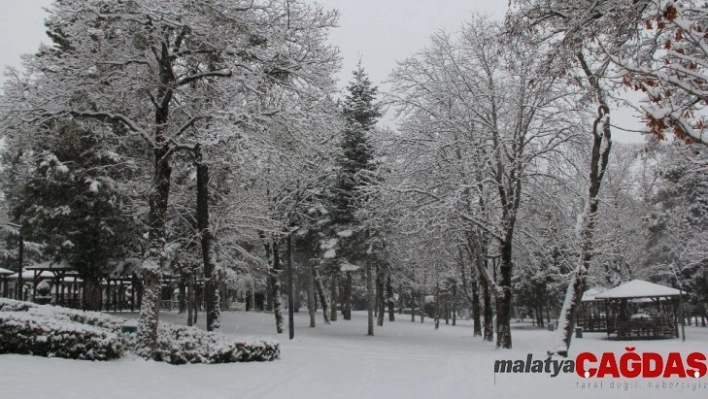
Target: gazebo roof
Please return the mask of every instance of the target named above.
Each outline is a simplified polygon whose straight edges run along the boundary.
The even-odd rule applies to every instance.
[[[24,272],[23,270],[22,276],[23,280],[33,280],[34,276],[34,271],[29,270],[25,270]],[[55,277],[49,272],[43,271],[39,273],[38,277],[43,278],[51,278]],[[18,279],[18,273],[14,273],[8,276],[8,279]]]
[[[582,297],[581,302],[589,302],[594,301],[600,299],[595,297],[597,296],[597,295],[607,290],[603,287],[596,287],[598,286],[590,288],[584,292]]]
[[[60,262],[48,261],[32,265],[25,268],[25,270],[73,270],[73,268],[63,260]]]
[[[619,286],[596,295],[595,299],[617,299],[640,298],[663,297],[667,297],[680,296],[683,292],[680,290],[642,280],[636,279],[620,285]]]
[[[0,275],[7,275],[15,273],[16,272],[7,269],[1,268],[0,269]]]

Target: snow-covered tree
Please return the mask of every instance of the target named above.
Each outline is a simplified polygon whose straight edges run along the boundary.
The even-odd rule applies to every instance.
[[[409,169],[411,174],[431,173],[423,187],[409,178],[401,178],[399,191],[421,203],[436,204],[448,210],[445,217],[468,234],[469,247],[482,262],[478,262],[480,275],[491,288],[496,300],[497,326],[497,346],[507,348],[512,346],[510,324],[511,313],[514,236],[525,185],[545,159],[576,134],[574,121],[564,112],[573,107],[570,97],[574,93],[559,85],[538,54],[539,49],[522,40],[513,40],[503,45],[499,38],[501,29],[480,17],[465,25],[458,40],[444,33],[435,34],[432,44],[416,56],[400,63],[392,75],[394,95],[390,100],[411,118],[399,143],[411,149]],[[499,258],[499,279],[494,281],[486,267],[488,258]]]
[[[71,122],[54,124],[50,129],[56,131],[46,150],[36,153],[32,173],[22,187],[12,211],[14,218],[20,224],[24,238],[45,243],[45,255],[55,262],[66,262],[76,269],[85,282],[84,308],[91,310],[101,310],[101,279],[132,256],[132,239],[140,236],[138,227],[124,205],[128,201],[122,193],[123,182],[134,177],[134,165],[105,147],[105,143],[99,143],[95,133]]]
[[[160,274],[167,266],[168,254],[165,247],[169,238],[166,231],[173,155],[197,128],[215,136],[238,128],[239,123],[253,121],[245,111],[232,103],[230,108],[207,107],[202,96],[191,97],[199,85],[211,85],[215,90],[210,94],[215,98],[246,92],[257,93],[275,86],[294,93],[300,92],[303,87],[318,87],[338,66],[337,52],[325,43],[327,30],[335,24],[337,14],[299,1],[217,1],[207,0],[168,2],[160,0],[142,0],[118,3],[100,0],[82,1],[68,0],[56,3],[49,11],[47,26],[56,43],[54,48],[41,48],[39,56],[28,59],[26,67],[41,88],[28,97],[27,92],[19,89],[8,112],[13,114],[30,113],[35,120],[72,117],[95,124],[119,125],[130,134],[141,139],[150,150],[153,161],[152,191],[149,197],[149,244],[142,267],[144,292],[139,327],[139,344],[148,356],[156,338]],[[279,112],[263,103],[261,114]],[[243,131],[257,133],[257,129]]]

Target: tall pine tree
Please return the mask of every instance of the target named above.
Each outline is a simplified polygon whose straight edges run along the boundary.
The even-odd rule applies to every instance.
[[[335,208],[333,220],[342,251],[340,256],[355,264],[365,262],[366,268],[367,297],[369,317],[368,335],[373,335],[373,279],[369,260],[367,255],[370,233],[361,228],[361,221],[357,220],[356,213],[366,202],[365,187],[373,183],[372,177],[376,167],[373,148],[370,142],[370,136],[378,120],[382,115],[380,103],[376,103],[377,87],[373,86],[360,63],[353,73],[353,79],[347,87],[347,93],[343,106],[343,114],[345,122],[341,143],[341,153],[337,161],[338,167],[337,184],[334,201]],[[345,271],[346,276],[344,302],[344,319],[351,319],[352,268],[348,267]]]
[[[369,136],[381,115],[381,105],[375,102],[378,89],[372,84],[360,63],[353,73],[354,80],[347,87],[348,94],[345,99],[343,110],[345,121],[345,126],[341,143],[341,155],[338,160],[339,171],[335,201],[336,207],[335,224],[346,224],[354,222],[354,213],[358,207],[357,202],[362,200],[359,189],[370,181],[364,171],[372,171],[376,169],[372,147],[369,141]]]

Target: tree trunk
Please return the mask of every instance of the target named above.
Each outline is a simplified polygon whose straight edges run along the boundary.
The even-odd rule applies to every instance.
[[[269,275],[267,279],[266,280],[266,290],[265,294],[266,298],[265,303],[265,308],[264,310],[268,311],[272,311],[274,307],[273,302],[273,285],[272,280]],[[270,260],[270,255],[269,258]]]
[[[419,304],[418,302],[419,310],[420,322],[423,323],[424,323],[425,313],[425,295],[421,295],[421,296],[419,299]]]
[[[197,173],[197,223],[201,238],[201,245],[204,276],[205,291],[206,325],[207,331],[211,331],[218,330],[220,326],[219,285],[218,277],[212,257],[211,250],[213,239],[213,233],[210,228],[209,223],[208,189],[209,181],[209,167],[204,161],[201,147],[198,143],[195,147],[195,162]]]
[[[251,277],[250,284],[250,294],[252,310],[255,311],[255,280],[252,278]]]
[[[402,283],[399,283],[399,291],[398,289],[399,294],[398,307],[398,311],[399,315],[402,315],[403,313],[404,304],[403,285]]]
[[[197,280],[196,279],[196,273],[193,277],[195,284],[194,283],[193,304],[192,302],[193,310],[193,318],[192,325],[196,325],[198,321],[198,315],[200,308],[201,296],[198,284],[196,284]]]
[[[160,273],[158,269],[144,268],[141,273],[142,274],[143,286],[142,305],[140,311],[138,326],[137,345],[137,351],[140,356],[147,357],[151,357],[156,343],[160,300]]]
[[[194,323],[195,296],[194,293],[194,279],[192,274],[187,275],[187,288],[186,286],[187,296],[186,302],[187,310],[187,322],[188,326],[192,326]]]
[[[496,309],[497,347],[508,349],[512,349],[512,341],[510,324],[511,320],[512,293],[511,289],[512,281],[512,247],[511,232],[507,234],[508,239],[501,245],[500,270],[499,290],[496,294]]]
[[[480,279],[482,287],[483,296],[484,304],[484,323],[483,340],[492,342],[494,339],[493,316],[492,302],[491,299],[491,295],[489,287],[485,279]]]
[[[331,301],[330,306],[331,304],[330,319],[332,321],[337,321],[337,275],[333,274],[330,279],[330,295]]]
[[[377,317],[377,326],[383,326],[384,320],[385,307],[384,292],[384,274],[385,272],[383,266],[377,265],[376,290]]]
[[[178,304],[178,313],[181,314],[185,313],[187,308],[186,285],[185,281],[186,275],[182,272],[180,275],[180,280],[178,286],[179,291]]]
[[[374,295],[374,279],[372,270],[373,266],[371,260],[367,258],[366,263],[366,270],[367,312],[368,327],[367,334],[369,336],[374,336],[374,304],[375,300]]]
[[[287,252],[288,256],[287,260],[288,264],[288,312],[289,334],[289,339],[293,340],[294,336],[294,298],[293,275],[292,252],[292,234],[288,234],[287,241]]]
[[[27,299],[24,294],[24,281],[23,277],[24,255],[24,240],[23,235],[20,231],[19,235],[18,252],[18,277],[16,289],[16,299],[23,301]]]
[[[282,333],[284,329],[283,327],[284,321],[282,310],[282,290],[280,276],[280,271],[282,270],[280,261],[278,239],[274,237],[272,243],[273,253],[273,270],[271,274],[271,278],[273,293],[273,307],[276,324],[276,330],[278,334]]]
[[[536,308],[536,321],[538,326],[541,327],[545,327],[544,319],[543,317],[542,306],[541,308],[540,306]]]
[[[143,295],[138,325],[137,342],[137,354],[147,357],[151,357],[156,344],[159,312],[160,288],[161,273],[166,268],[166,257],[165,246],[167,239],[165,226],[166,222],[171,181],[171,167],[172,143],[168,142],[167,130],[169,125],[170,105],[172,98],[175,75],[172,69],[172,63],[168,46],[163,42],[158,59],[158,73],[160,82],[155,99],[155,130],[153,154],[154,158],[154,171],[152,185],[152,190],[149,197],[148,227],[149,225],[148,250],[141,269],[141,276],[143,280]]]
[[[579,52],[576,56],[595,91],[599,105],[598,114],[593,125],[593,144],[591,152],[588,193],[585,202],[585,207],[581,216],[579,234],[581,242],[578,263],[567,290],[559,318],[558,335],[553,347],[549,349],[548,353],[556,353],[562,356],[567,356],[574,330],[576,314],[585,286],[585,278],[592,258],[593,242],[593,237],[595,226],[595,219],[598,209],[599,202],[597,198],[601,187],[601,183],[608,165],[610,152],[612,147],[610,115],[610,109],[607,103],[605,92],[585,61],[583,54]]]
[[[324,283],[321,276],[319,272],[319,266],[314,268],[315,283],[318,295],[321,305],[323,312],[323,318],[325,324],[330,324],[329,315],[329,306],[326,295]]]
[[[386,301],[388,305],[389,321],[391,322],[395,321],[395,307],[393,295],[394,295],[393,290],[390,273],[387,277],[386,284]]]
[[[101,311],[101,300],[102,292],[101,278],[97,276],[93,276],[85,278],[85,283],[84,304],[83,309],[89,311]]]
[[[440,294],[439,283],[436,283],[435,304],[434,323],[436,331],[438,328],[439,330],[440,316]]]
[[[314,266],[316,260],[311,260],[308,264],[308,300],[308,310],[310,318],[310,327],[313,328],[316,326],[315,299]]]
[[[343,317],[346,320],[351,320],[352,302],[352,284],[353,286],[352,277],[352,271],[346,271],[346,277],[343,308],[344,312]]]
[[[472,282],[472,306],[473,328],[473,336],[482,336],[481,310],[480,300],[479,285],[477,281]]]
[[[456,298],[457,292],[457,284],[455,283],[452,287],[452,326],[456,326],[456,312],[457,296]]]

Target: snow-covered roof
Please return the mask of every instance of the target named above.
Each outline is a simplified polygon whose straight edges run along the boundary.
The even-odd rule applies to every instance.
[[[54,270],[74,270],[71,266],[63,260],[60,262],[48,261],[32,265],[25,268],[27,270],[38,270],[42,269],[45,270],[49,269]]]
[[[681,295],[682,291],[669,287],[641,280],[633,280],[619,286],[596,295],[595,298],[600,299],[625,298],[637,298],[660,297],[677,296]]]
[[[13,274],[14,272],[10,270],[2,268],[0,268],[0,274]]]
[[[603,287],[593,287],[591,288],[590,288],[584,292],[581,301],[584,302],[588,302],[597,300],[596,296],[601,293],[607,290]]]
[[[25,280],[32,280],[34,277],[34,273],[36,272],[29,270],[25,270],[22,274],[22,278]],[[38,277],[47,278],[54,278],[54,275],[50,272],[46,271],[42,271],[39,275]],[[17,279],[18,277],[18,273],[14,273],[8,276],[8,279]]]

